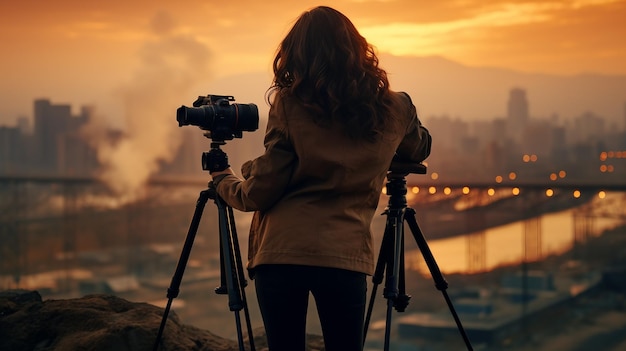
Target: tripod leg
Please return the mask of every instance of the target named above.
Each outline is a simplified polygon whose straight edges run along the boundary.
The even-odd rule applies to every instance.
[[[233,256],[233,247],[232,238],[230,234],[230,227],[227,215],[226,205],[220,197],[216,195],[215,202],[218,208],[218,216],[220,237],[221,249],[223,260],[224,269],[227,286],[227,290],[229,299],[229,309],[234,312],[235,316],[239,346],[241,351],[245,351],[243,344],[243,336],[239,312],[244,307],[240,295],[239,279],[236,277],[235,264]]]
[[[235,314],[237,333],[240,350],[244,351],[243,340],[243,334],[239,312],[243,308],[245,316],[248,335],[250,346],[250,351],[255,351],[254,340],[249,312],[245,292],[246,281],[243,266],[238,239],[233,209],[229,206],[216,194],[213,197],[218,208],[218,217],[220,234],[219,238],[220,246],[220,272],[221,276],[220,281],[221,285],[214,290],[218,294],[228,294],[229,298],[229,307]]]
[[[235,258],[237,273],[242,301],[250,346],[250,351],[255,351],[254,338],[253,336],[251,322],[245,290],[247,283],[245,276],[243,265],[235,222],[234,213],[232,207],[228,207],[228,212],[231,231],[231,236],[233,244],[233,251],[235,255]]]
[[[370,322],[378,287],[383,281],[386,266],[390,259],[389,254],[393,248],[394,231],[389,219],[388,217],[384,231],[375,271],[372,277],[373,286],[364,324],[364,342],[365,342]],[[386,210],[384,214],[389,214]]]
[[[388,216],[382,242],[377,264],[373,279],[374,284],[366,317],[364,329],[364,342],[365,342],[378,285],[382,282],[384,274],[386,277],[383,295],[387,300],[384,350],[388,351],[390,346],[391,322],[392,311],[394,307],[399,311],[403,311],[408,303],[408,299],[404,292],[405,287],[404,280],[404,271],[399,268],[404,266],[404,257],[403,253],[404,247],[404,209],[389,209],[384,212]]]
[[[383,295],[388,300],[387,307],[386,323],[385,334],[384,351],[388,351],[389,350],[392,310],[396,303],[399,293],[400,266],[401,261],[404,236],[403,226],[404,222],[404,209],[396,210],[398,209],[389,210],[391,229],[393,235],[393,261],[387,265],[386,282]]]
[[[223,249],[222,250],[223,244],[223,239],[221,235],[220,234],[219,241],[219,245],[220,249],[219,251],[220,273],[220,286],[215,288],[215,293],[218,294],[223,295],[228,294],[228,291],[226,278],[227,272],[226,273],[225,269],[224,258],[225,260]]]
[[[159,345],[173,299],[177,297],[179,293],[179,288],[181,283],[185,268],[187,264],[203,212],[210,193],[209,190],[202,190],[198,198],[193,216],[183,248],[177,266],[175,273],[167,290],[167,295],[168,299],[153,350],[157,350]]]
[[[401,249],[400,261],[399,267],[400,267],[399,273],[398,290],[398,295],[394,302],[394,306],[397,312],[404,312],[409,303],[411,296],[406,294],[405,272],[404,267],[405,267],[404,244],[404,240],[403,240]]]
[[[221,253],[223,258],[222,262],[224,266],[225,278],[227,284],[229,299],[229,307],[231,311],[238,311],[242,309],[242,303],[238,294],[234,293],[238,291],[238,286],[239,280],[234,278],[235,271],[235,267],[232,255],[232,239],[230,235],[230,228],[226,213],[226,206],[221,199],[217,198],[216,203],[218,207],[218,217],[220,232]]]
[[[448,284],[444,278],[433,256],[418,224],[415,217],[415,210],[408,208],[405,218],[429,269],[435,283],[436,288],[441,291],[454,319],[458,329],[469,351],[472,351],[473,349],[459,318],[449,297],[446,291]]]
[[[394,234],[392,248],[393,246],[393,261],[387,265],[386,282],[384,292],[385,298],[395,300],[398,296],[399,292],[398,288],[400,267],[400,258],[402,254],[403,240],[403,230],[404,210],[394,210],[389,213],[391,226],[390,230]]]

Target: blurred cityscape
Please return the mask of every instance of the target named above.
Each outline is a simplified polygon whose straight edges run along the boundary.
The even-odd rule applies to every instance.
[[[622,179],[617,174],[625,171],[623,161],[614,161],[626,157],[622,151],[626,149],[626,138],[625,127],[620,127],[589,111],[567,118],[563,118],[557,115],[541,118],[529,116],[529,102],[526,97],[526,90],[515,88],[510,91],[507,106],[506,117],[470,122],[446,116],[432,116],[425,119],[424,123],[434,136],[433,157],[428,160],[429,168],[447,180],[462,179],[484,179],[493,180],[496,175],[513,171],[525,179],[546,180],[552,173],[566,170],[568,178],[580,181],[601,181],[605,179]],[[626,102],[624,106],[623,126],[626,126]],[[534,167],[523,167],[531,162]]]
[[[624,171],[623,152],[626,148],[626,101],[622,123],[609,122],[592,111],[581,111],[580,115],[564,117],[556,115],[541,118],[529,116],[529,105],[524,88],[512,88],[510,92],[505,117],[466,122],[462,117],[436,116],[421,116],[423,123],[431,132],[434,142],[432,155],[428,160],[430,172],[435,172],[446,180],[457,179],[470,180],[474,179],[491,180],[496,175],[518,170],[520,176],[541,180],[555,171],[565,170],[571,179],[590,181],[621,180],[620,173]],[[97,153],[100,147],[114,145],[127,136],[124,131],[107,128],[99,132],[104,135],[95,142],[88,127],[94,116],[94,107],[81,107],[80,113],[72,115],[72,106],[68,104],[56,104],[47,99],[34,100],[34,116],[32,124],[27,117],[19,118],[16,126],[0,126],[0,175],[94,176],[103,167]],[[197,130],[190,128],[180,131],[184,134],[182,145],[172,160],[163,160],[154,175],[201,175],[199,155],[208,148],[208,144]],[[246,136],[246,141],[237,143],[237,148],[229,152],[229,156],[237,160],[245,160],[258,156],[263,132],[259,130]],[[524,168],[523,163],[534,163],[532,168]]]

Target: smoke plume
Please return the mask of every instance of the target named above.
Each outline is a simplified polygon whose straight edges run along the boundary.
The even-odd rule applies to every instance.
[[[152,20],[151,39],[146,41],[140,51],[141,65],[132,78],[131,82],[121,87],[116,93],[123,103],[125,131],[113,138],[104,121],[95,115],[84,130],[84,135],[97,150],[99,162],[104,167],[98,176],[125,202],[139,198],[149,177],[157,171],[161,162],[171,160],[180,145],[180,134],[175,118],[176,108],[184,103],[193,101],[198,94],[191,91],[200,81],[207,78],[210,52],[207,46],[199,41],[191,35],[178,33],[176,24],[167,13],[159,13]]]

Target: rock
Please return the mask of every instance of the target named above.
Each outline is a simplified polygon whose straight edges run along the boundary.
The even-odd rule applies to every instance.
[[[35,291],[18,290],[0,291],[0,351],[74,351],[79,350],[102,351],[134,351],[153,350],[164,310],[151,304],[133,302],[111,295],[88,295],[77,299],[43,301],[39,293]],[[237,341],[226,339],[205,330],[182,324],[175,312],[170,311],[158,351],[186,350],[197,351],[231,351],[240,350]],[[253,329],[255,349],[259,351],[267,351],[264,328]],[[309,351],[324,351],[322,336],[309,335],[307,339]],[[244,342],[246,350],[251,349],[246,336]],[[244,336],[248,334],[244,324]]]
[[[153,350],[154,345],[163,314],[163,309],[146,303],[135,303],[110,295],[89,295],[78,299],[42,301],[41,297],[37,292],[27,291],[8,291],[0,293],[0,350],[35,350],[39,351],[50,350],[60,351],[71,350],[103,350],[128,351]],[[238,349],[237,342],[222,338],[207,331],[181,324],[175,313],[171,311],[158,349],[162,351],[173,350],[233,351]]]

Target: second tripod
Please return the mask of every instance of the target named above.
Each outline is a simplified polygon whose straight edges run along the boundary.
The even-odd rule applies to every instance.
[[[389,203],[383,214],[387,215],[387,219],[378,259],[373,277],[373,287],[364,325],[364,342],[368,330],[378,286],[385,279],[383,295],[387,300],[386,322],[385,331],[384,350],[389,351],[392,309],[395,308],[399,312],[403,312],[409,304],[410,296],[406,294],[405,287],[404,254],[404,222],[406,221],[429,269],[437,289],[441,291],[450,310],[468,350],[474,350],[464,330],[452,303],[446,291],[448,285],[441,273],[415,218],[415,210],[407,207],[406,192],[406,176],[411,173],[420,174],[426,174],[426,167],[421,164],[403,164],[394,162],[387,176],[386,192],[389,197]]]

